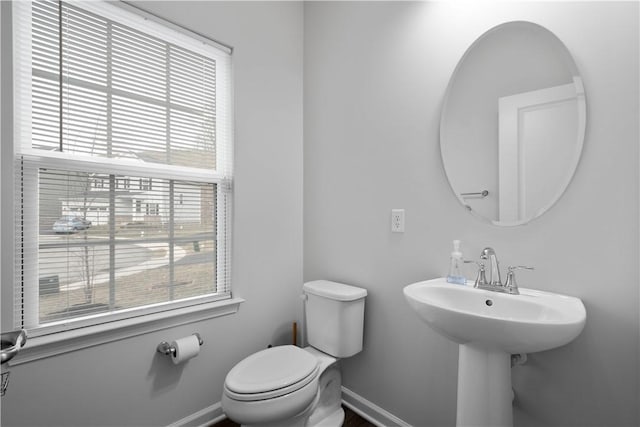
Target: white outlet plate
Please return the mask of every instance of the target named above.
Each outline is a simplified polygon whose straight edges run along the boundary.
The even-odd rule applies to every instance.
[[[391,232],[402,233],[405,231],[405,213],[404,209],[392,209],[391,214]]]

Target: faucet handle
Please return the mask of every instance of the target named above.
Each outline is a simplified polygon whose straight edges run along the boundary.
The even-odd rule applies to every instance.
[[[504,286],[509,293],[515,295],[519,295],[518,286],[516,280],[514,271],[519,269],[534,270],[534,267],[526,266],[508,266],[507,271],[507,277],[506,282]]]
[[[514,271],[519,269],[534,270],[535,270],[535,268],[531,266],[526,266],[521,265],[517,266],[508,266],[508,271]]]
[[[489,283],[486,278],[485,267],[484,263],[478,262],[476,262],[476,263],[478,267],[478,271],[477,276],[474,283],[474,287],[477,288],[483,286],[487,286]]]

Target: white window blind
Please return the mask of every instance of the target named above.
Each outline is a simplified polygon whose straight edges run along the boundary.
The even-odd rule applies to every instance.
[[[47,333],[229,297],[232,180],[231,70],[230,51],[224,47],[105,2],[73,2],[41,1],[14,3],[15,157],[16,185],[16,267],[15,325]]]

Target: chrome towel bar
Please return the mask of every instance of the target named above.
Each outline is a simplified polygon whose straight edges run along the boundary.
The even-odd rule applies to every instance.
[[[460,193],[460,196],[465,197],[476,197],[483,198],[487,196],[488,196],[489,192],[488,190],[484,190],[480,192],[472,192],[464,193]]]

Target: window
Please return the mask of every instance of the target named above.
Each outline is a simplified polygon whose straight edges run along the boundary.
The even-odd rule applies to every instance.
[[[230,252],[232,168],[230,49],[195,35],[106,2],[14,2],[14,60],[16,211],[16,255],[15,326],[29,329],[36,336],[230,297]]]
[[[122,179],[118,179],[116,183],[116,187],[119,189],[129,189],[130,187],[130,178],[120,178]]]
[[[148,191],[152,190],[152,179],[150,178],[140,178],[139,181],[139,190],[143,190]]]

